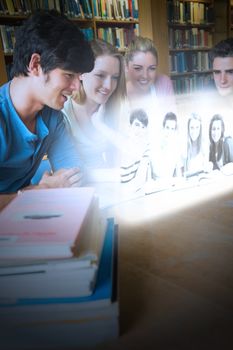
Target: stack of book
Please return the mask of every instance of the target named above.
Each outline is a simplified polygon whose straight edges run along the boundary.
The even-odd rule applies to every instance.
[[[105,226],[101,221],[96,197],[93,188],[80,188],[78,189],[67,189],[26,191],[11,202],[0,214],[0,279],[1,283],[0,294],[0,347],[16,349],[33,348],[65,348],[69,346],[81,346],[82,348],[115,338],[118,334],[117,268],[117,251],[116,226],[113,218],[107,220]]]

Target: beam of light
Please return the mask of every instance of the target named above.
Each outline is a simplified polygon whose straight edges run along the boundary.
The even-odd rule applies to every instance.
[[[210,202],[210,201],[228,193],[233,190],[233,176],[220,176],[214,180],[207,183],[201,183],[195,186],[194,185],[189,188],[182,187],[178,187],[169,190],[165,190],[155,193],[147,195],[142,193],[130,194],[132,195],[121,197],[119,187],[115,194],[113,188],[115,187],[111,185],[111,192],[105,192],[105,196],[110,196],[108,199],[108,205],[105,206],[106,215],[113,215],[119,223],[130,225],[135,225],[164,217],[169,217],[171,215],[194,206]],[[106,203],[106,197],[105,199],[105,205]]]

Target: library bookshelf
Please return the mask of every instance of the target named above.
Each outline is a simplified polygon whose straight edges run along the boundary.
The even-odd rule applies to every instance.
[[[177,94],[182,93],[190,93],[208,84],[208,83],[211,78],[211,70],[209,58],[209,51],[213,44],[213,35],[215,27],[214,22],[214,0],[208,0],[190,1],[188,0],[167,0],[168,41],[169,51],[169,72],[174,84],[174,87]]]
[[[158,68],[159,72],[170,76],[174,84],[175,92],[184,94],[191,93],[200,87],[208,84],[211,77],[211,71],[208,54],[211,47],[215,42],[215,4],[216,0],[155,0],[140,1],[140,9],[139,13],[140,21],[140,32],[142,36],[147,36],[153,40],[158,50]]]
[[[41,1],[27,0],[16,2],[12,0],[8,0],[0,3],[0,84],[5,83],[9,78],[9,72],[12,61],[15,37],[14,35],[16,27],[21,25],[26,18],[37,9],[55,9],[64,14],[77,24],[83,32],[87,39],[91,40],[95,38],[100,38],[109,42],[116,46],[120,51],[124,52],[128,44],[135,35],[139,35],[139,0],[112,0],[108,1],[92,0],[65,0],[61,1],[57,0],[45,0]]]

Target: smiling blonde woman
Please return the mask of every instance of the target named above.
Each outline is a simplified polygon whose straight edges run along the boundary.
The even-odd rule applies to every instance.
[[[104,41],[98,39],[90,42],[95,58],[95,63],[94,68],[91,72],[80,75],[81,86],[65,104],[63,111],[67,118],[67,122],[71,132],[76,142],[77,148],[85,167],[88,169],[112,167],[116,159],[116,155],[117,151],[112,136],[117,129],[118,119],[120,111],[121,102],[124,100],[126,93],[123,57],[112,45]]]
[[[149,94],[154,94],[158,97],[165,97],[174,96],[174,92],[172,83],[171,79],[167,76],[158,72],[158,53],[156,48],[152,40],[144,37],[138,36],[131,42],[125,54],[126,64],[127,88],[127,94],[129,99],[134,98],[139,98],[145,96]]]

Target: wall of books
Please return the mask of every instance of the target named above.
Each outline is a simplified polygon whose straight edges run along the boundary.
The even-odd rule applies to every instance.
[[[171,77],[173,81],[175,89],[178,94],[186,92],[190,93],[207,84],[211,77],[211,70],[209,58],[209,50],[213,44],[214,18],[214,12],[213,1],[198,1],[168,0],[167,5],[169,48],[169,64]]]
[[[128,44],[135,35],[139,35],[139,19],[138,0],[48,0],[24,0],[20,1],[6,0],[0,2],[0,37],[1,41],[0,46],[0,60],[3,64],[0,69],[0,85],[6,81],[6,76],[9,78],[10,67],[12,62],[12,55],[14,47],[15,37],[15,30],[17,26],[21,25],[22,21],[34,11],[38,9],[55,9],[72,19],[80,28],[88,40],[96,38],[100,38],[113,44],[120,50],[124,51]]]

